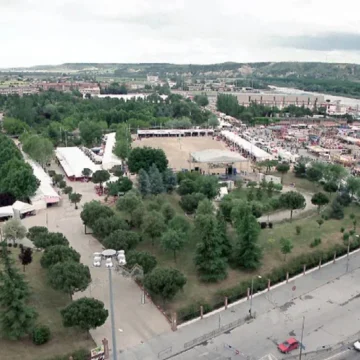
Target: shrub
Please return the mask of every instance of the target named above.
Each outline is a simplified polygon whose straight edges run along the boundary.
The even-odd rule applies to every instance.
[[[345,229],[344,227],[341,227],[340,232],[343,233],[344,233]]]
[[[13,245],[14,248],[17,248],[18,247],[18,243],[15,242]]]
[[[7,243],[8,248],[9,247],[12,247],[14,245],[11,243]]]
[[[346,244],[347,246],[350,236],[350,234],[346,232],[344,233],[343,234],[343,240],[344,244]]]
[[[322,240],[321,242],[321,238],[316,238],[310,243],[310,247],[313,248],[321,244]]]
[[[51,333],[50,328],[44,325],[39,325],[41,326],[36,326],[33,330],[32,335],[32,339],[33,343],[37,345],[41,345],[46,343],[50,340],[51,336]]]
[[[261,222],[260,225],[261,229],[266,229],[267,227],[267,223],[265,222]]]
[[[353,229],[349,231],[350,236],[353,236],[355,233],[355,229],[354,231]]]
[[[301,226],[297,225],[295,228],[296,234],[299,235],[300,235],[301,231]]]
[[[185,322],[200,316],[200,306],[203,306],[203,314],[205,314],[213,310],[213,307],[209,304],[202,300],[199,300],[195,302],[184,307],[179,309],[177,313],[178,321],[183,322]],[[221,304],[224,305],[224,303]]]
[[[271,222],[270,223],[269,221],[268,226],[271,230],[273,227],[273,223]]]

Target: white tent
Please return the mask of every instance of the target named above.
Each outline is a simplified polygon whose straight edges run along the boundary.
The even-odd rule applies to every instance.
[[[102,160],[102,167],[104,170],[108,170],[118,165],[122,166],[122,162],[121,159],[116,156],[113,152],[114,147],[116,142],[116,133],[114,132],[106,135],[106,143],[104,152]]]
[[[3,207],[0,207],[0,218],[9,217],[14,217],[14,211],[12,207],[13,206],[7,206]]]
[[[231,163],[244,162],[249,161],[238,153],[224,150],[210,149],[201,151],[193,152],[192,151],[191,156],[193,161],[199,163]]]
[[[243,149],[248,152],[253,156],[255,157],[257,161],[261,161],[274,158],[273,157],[273,156],[265,151],[256,146],[248,141],[242,138],[238,135],[231,132],[227,130],[223,130],[225,131],[221,131],[221,135],[223,136],[229,141]]]
[[[19,212],[17,213],[23,214],[34,211],[35,209],[33,205],[19,201],[16,201],[12,206],[14,213]]]

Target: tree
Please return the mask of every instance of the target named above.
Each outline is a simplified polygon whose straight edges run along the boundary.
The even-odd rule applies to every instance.
[[[324,185],[324,190],[330,194],[330,198],[331,196],[331,194],[336,192],[338,189],[338,185],[336,183],[332,182],[326,182]]]
[[[144,283],[147,290],[151,293],[156,295],[160,297],[165,301],[173,299],[176,294],[183,288],[186,283],[186,278],[179,270],[171,268],[156,268],[145,276]]]
[[[149,172],[149,177],[151,193],[155,195],[162,194],[165,190],[163,182],[163,178],[161,174],[155,164],[154,164],[150,167]]]
[[[129,231],[120,229],[114,231],[104,239],[103,244],[106,248],[108,248],[116,250],[116,251],[121,250],[127,251],[136,247],[140,240],[140,238],[139,234],[133,231]]]
[[[227,275],[227,264],[226,259],[222,256],[223,254],[222,240],[219,236],[216,220],[213,215],[198,215],[195,219],[195,229],[196,235],[199,240],[196,247],[195,262],[196,267],[201,280],[208,282],[214,282],[225,279]]]
[[[312,166],[307,168],[306,171],[306,176],[308,179],[310,181],[314,183],[319,182],[323,177],[323,172],[318,168],[313,165]]]
[[[75,205],[75,209],[79,209],[78,208],[77,204],[81,201],[82,195],[78,193],[71,193],[69,196],[70,201]]]
[[[196,95],[194,96],[194,100],[199,106],[203,106],[204,107],[208,105],[209,103],[209,101],[207,96],[206,94],[204,95]]]
[[[29,126],[25,123],[24,122],[17,119],[6,117],[5,117],[2,123],[2,126],[6,133],[10,135],[19,135],[25,132],[25,131],[29,131]]]
[[[92,170],[88,168],[84,168],[82,171],[82,175],[85,177],[87,177],[91,176],[92,172]]]
[[[304,197],[301,193],[293,191],[289,191],[280,195],[279,201],[282,207],[290,210],[290,221],[292,220],[293,210],[298,209],[304,209],[306,205],[306,201]]]
[[[165,203],[161,208],[161,212],[164,217],[166,223],[170,223],[168,222],[173,219],[176,213],[174,209],[170,203]]]
[[[38,234],[33,237],[32,241],[33,243],[37,248],[41,248],[45,249],[48,247],[56,245],[61,245],[68,246],[69,244],[68,240],[66,238],[62,233],[47,232],[39,232]]]
[[[48,229],[46,227],[40,226],[34,226],[30,228],[29,228],[26,236],[29,240],[33,241],[35,238],[41,234],[46,234],[48,233]]]
[[[142,251],[130,250],[126,255],[127,266],[129,269],[133,268],[136,264],[141,266],[145,275],[149,273],[156,267],[157,263],[156,257],[146,251]]]
[[[83,207],[83,209],[80,215],[81,218],[84,224],[91,227],[95,222],[97,220],[101,218],[107,218],[113,216],[114,214],[113,210],[107,206],[106,206],[102,204],[98,201],[92,200],[94,201],[87,202]]]
[[[258,187],[256,190],[256,200],[261,201],[263,196],[263,191],[261,187]]]
[[[306,163],[302,161],[298,161],[294,166],[294,168],[293,170],[295,174],[296,177],[305,178],[306,176]]]
[[[71,298],[74,293],[79,291],[83,291],[87,288],[91,281],[91,278],[89,268],[83,264],[72,261],[66,261],[64,262],[59,262],[51,267],[48,272],[49,283],[51,287],[56,290],[60,290],[68,294]]]
[[[217,224],[217,230],[222,250],[221,255],[226,258],[229,258],[232,252],[232,245],[230,241],[229,237],[227,233],[227,225],[224,217],[220,211],[218,211],[216,216]]]
[[[274,191],[274,183],[271,179],[271,181],[267,183],[267,194],[270,199],[273,195]]]
[[[348,172],[343,165],[330,163],[329,165],[328,163],[324,170],[324,177],[327,182],[333,182],[337,184],[348,175]]]
[[[283,238],[283,236],[280,240],[280,247],[281,251],[284,255],[284,261],[286,261],[286,258],[287,254],[291,253],[292,249],[293,249],[293,245],[291,240],[287,238]]]
[[[155,239],[160,237],[165,229],[166,227],[164,218],[161,213],[155,211],[151,211],[147,213],[146,213],[143,219],[142,228],[143,233],[151,239],[152,245],[154,245],[154,241]]]
[[[131,223],[133,223],[134,213],[135,210],[142,204],[142,200],[141,199],[135,192],[131,191],[129,191],[122,197],[117,201],[116,206],[117,210],[122,211],[124,211],[130,214],[131,219]]]
[[[177,183],[177,179],[176,175],[173,171],[172,169],[165,169],[165,170],[163,173],[163,182],[166,192],[171,193],[176,187]]]
[[[290,170],[290,165],[287,163],[284,162],[282,163],[277,164],[276,169],[277,171],[281,173],[281,182],[283,185],[283,178],[286,173]]]
[[[63,191],[64,191],[65,194],[70,195],[72,193],[73,189],[71,186],[66,186]]]
[[[32,260],[32,250],[31,248],[27,248],[21,247],[21,251],[19,255],[19,257],[20,261],[23,266],[23,270],[25,273],[25,267],[30,264],[31,264]]]
[[[56,174],[52,177],[53,181],[53,185],[59,184],[62,180],[63,182],[64,176],[65,175],[60,174]]]
[[[22,147],[23,151],[29,155],[33,159],[36,161],[43,167],[48,163],[49,163],[53,156],[54,152],[54,148],[52,142],[47,138],[37,135],[30,135],[25,138]]]
[[[257,269],[261,264],[262,252],[257,242],[260,231],[260,228],[255,218],[248,209],[244,214],[241,220],[237,221],[236,231],[237,233],[237,241],[236,245],[234,249],[234,264],[245,269],[252,270]]]
[[[120,214],[113,214],[112,216],[104,218],[103,217],[96,220],[94,224],[92,225],[92,229],[95,236],[96,237],[102,239],[106,238],[108,236],[115,231],[120,229],[123,230],[128,230],[129,226],[127,222],[122,218]]]
[[[320,192],[316,193],[312,196],[311,201],[313,205],[318,206],[318,213],[320,213],[321,206],[327,205],[329,203],[329,199],[324,193]]]
[[[80,136],[85,146],[90,147],[97,141],[101,139],[103,131],[102,130],[101,125],[99,122],[91,121],[85,120],[87,121],[81,121],[79,124]]]
[[[184,246],[186,241],[184,234],[178,231],[177,231],[170,228],[165,232],[164,232],[161,238],[161,244],[164,250],[173,252],[174,260],[176,264],[176,253],[181,250]]]
[[[60,181],[58,185],[60,189],[64,189],[66,186],[66,181],[62,180],[63,181]]]
[[[319,227],[319,229],[324,222],[324,220],[323,219],[319,219],[315,221],[318,223]]]
[[[331,205],[330,212],[330,216],[331,218],[339,220],[344,218],[344,212],[343,207],[336,198],[332,203]]]
[[[175,215],[170,221],[168,224],[168,226],[169,228],[182,233],[186,236],[187,236],[189,232],[191,227],[189,222],[184,216],[180,215]]]
[[[213,215],[215,211],[214,205],[212,203],[209,199],[205,198],[206,199],[201,200],[198,204],[196,212],[196,215]]]
[[[35,194],[36,191],[40,184],[37,178],[34,176],[32,167],[26,163],[22,160],[16,159],[12,159],[3,165],[0,169],[0,193],[7,193],[13,195],[17,199],[26,201],[30,197]]]
[[[182,196],[181,199],[179,203],[181,207],[185,212],[189,214],[193,214],[197,208],[198,205],[201,200],[205,199],[205,195],[201,193],[192,193],[194,194],[190,194]]]
[[[94,172],[92,176],[92,182],[96,184],[99,184],[100,188],[102,188],[102,184],[110,179],[110,175],[108,171],[104,170],[98,170]]]
[[[346,187],[352,199],[353,199],[354,195],[360,192],[360,178],[353,176],[349,176],[346,181]]]
[[[208,199],[212,199],[216,197],[218,195],[219,191],[219,187],[218,178],[214,176],[200,176],[195,180],[196,186],[196,191],[205,195]]]
[[[72,261],[79,263],[80,261],[80,255],[77,251],[70,247],[65,245],[54,245],[46,248],[41,258],[40,263],[43,268],[49,268],[54,265],[61,262]]]
[[[72,302],[65,308],[61,310],[61,313],[64,327],[78,327],[83,330],[88,331],[96,328],[103,325],[108,317],[108,311],[104,307],[104,303],[96,299],[84,297],[79,299]]]
[[[131,150],[128,160],[128,167],[130,172],[134,173],[138,173],[141,169],[143,169],[148,172],[150,168],[154,163],[160,172],[164,172],[168,165],[168,161],[164,152],[162,149],[156,149],[148,147],[138,147]]]
[[[18,239],[21,240],[26,236],[27,232],[26,227],[22,225],[21,221],[17,219],[10,219],[4,224],[3,229],[2,229],[5,240],[12,241],[13,245]]]
[[[147,173],[144,169],[140,169],[139,173],[138,174],[138,189],[142,196],[145,196],[150,194],[151,192],[151,188],[150,181],[149,177]]]
[[[185,179],[181,181],[177,191],[180,195],[184,195],[191,194],[195,192],[196,192],[196,185],[194,180],[189,179]]]

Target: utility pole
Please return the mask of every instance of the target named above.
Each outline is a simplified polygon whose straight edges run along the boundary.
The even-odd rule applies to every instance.
[[[299,360],[303,359],[302,358],[303,341],[304,326],[305,320],[305,316],[303,316],[302,330],[301,335],[300,349]]]

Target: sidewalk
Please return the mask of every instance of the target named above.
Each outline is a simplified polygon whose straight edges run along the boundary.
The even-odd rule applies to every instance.
[[[123,352],[120,358],[124,360],[135,360],[166,359],[171,357],[188,349],[184,344],[195,346],[197,344],[194,339],[200,337],[236,320],[245,325],[245,318],[248,314],[249,308],[249,303],[245,298],[237,303],[229,305],[227,310],[220,309],[217,311],[207,315],[203,320],[194,320],[182,326],[175,332],[168,332],[160,335],[139,346],[130,349]],[[346,257],[343,257],[334,264],[331,263],[319,269],[310,270],[305,276],[300,275],[290,280],[288,284],[280,284],[276,285],[268,292],[267,290],[255,295],[253,301],[253,312],[256,312],[257,317],[267,313],[272,309],[279,308],[284,311],[293,305],[293,299],[300,298],[324,285],[332,283],[333,281],[346,273],[347,261]],[[358,251],[351,255],[349,264],[349,272],[350,272],[360,267],[360,252]],[[203,337],[200,342],[204,342],[211,339]],[[256,319],[251,322],[256,327]]]

